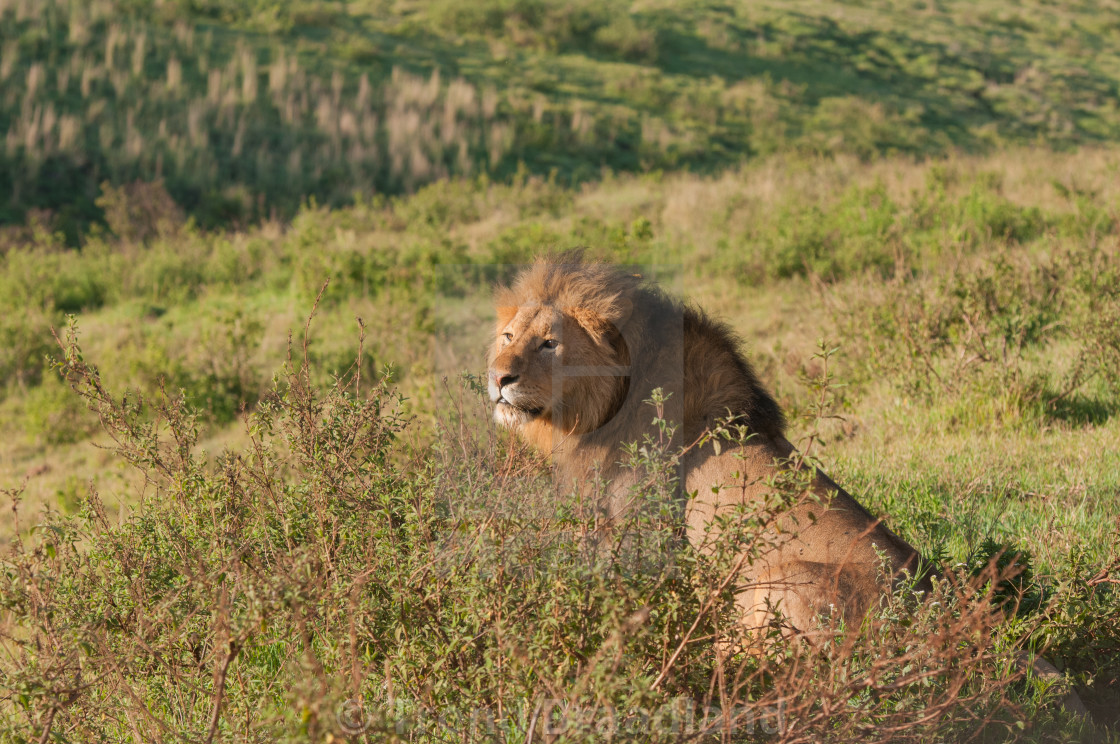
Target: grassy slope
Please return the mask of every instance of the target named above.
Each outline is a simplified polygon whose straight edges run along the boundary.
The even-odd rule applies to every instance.
[[[1076,5],[951,3],[857,7],[835,4],[639,4],[632,17],[610,2],[565,13],[560,5],[528,4],[510,25],[441,4],[307,3],[242,13],[240,4],[212,2],[187,27],[217,65],[235,69],[238,41],[261,51],[260,99],[229,104],[251,134],[284,136],[274,168],[244,168],[230,146],[218,103],[208,104],[200,53],[139,4],[135,20],[119,20],[131,50],[142,28],[150,57],[116,89],[103,55],[113,19],[90,20],[88,43],[62,25],[29,42],[31,23],[3,28],[20,34],[0,117],[10,130],[49,102],[112,134],[116,161],[88,142],[77,155],[15,145],[7,150],[9,174],[29,174],[9,217],[30,206],[51,206],[62,230],[99,215],[89,208],[101,179],[151,178],[160,147],[178,147],[182,171],[163,171],[178,205],[210,225],[257,215],[256,192],[296,217],[238,231],[199,232],[171,208],[144,211],[160,195],[117,193],[117,234],[87,237],[79,254],[44,232],[14,231],[4,243],[0,366],[9,382],[0,401],[0,485],[27,481],[19,516],[25,530],[47,510],[75,513],[92,478],[113,518],[126,518],[145,486],[91,442],[106,442],[92,419],[41,363],[49,326],[77,310],[84,347],[112,390],[134,385],[152,395],[162,379],[205,409],[202,447],[212,453],[247,442],[237,410],[261,396],[326,277],[332,279],[312,328],[311,352],[322,384],[353,359],[359,315],[366,325],[365,375],[389,365],[420,418],[410,442],[430,442],[432,414],[447,402],[439,374],[481,369],[488,311],[483,284],[544,249],[586,244],[610,259],[654,265],[670,286],[732,322],[787,409],[804,412],[812,396],[800,377],[820,372],[812,356],[817,337],[841,347],[834,361],[844,422],[827,424],[818,454],[841,481],[924,551],[967,562],[988,538],[1030,549],[1042,587],[1076,584],[1117,554],[1120,431],[1115,289],[1089,280],[1118,276],[1119,155],[1115,57],[1099,51],[1120,43],[1108,2]],[[385,130],[364,141],[373,165],[350,172],[288,169],[293,148],[338,164],[347,158],[320,126],[309,97],[299,125],[276,126],[263,66],[281,47],[308,76],[299,84],[324,96],[337,67],[348,99],[363,72],[425,116],[444,104],[450,81],[461,75],[480,99],[491,89],[500,97],[492,120],[462,120],[473,172],[499,178],[441,182],[408,198],[367,200],[346,208],[295,207],[306,192],[340,205],[356,187],[392,191],[459,169],[437,130],[417,146],[430,162],[447,155],[445,170],[384,165]],[[1115,635],[1073,611],[1050,626],[1055,660],[1096,676],[1106,705],[1116,689]],[[184,63],[183,87],[163,99],[172,129],[193,103],[205,109],[206,145],[160,133],[148,113],[174,53]],[[57,96],[64,53],[102,71],[102,86]],[[47,194],[53,182],[26,161],[84,164],[80,193]],[[478,136],[496,122],[511,127],[499,152]],[[1092,374],[1059,399],[1084,350]],[[130,106],[144,144],[133,158],[126,146]],[[36,53],[41,53],[47,80],[26,93]],[[435,66],[441,70],[434,104],[419,100]],[[219,96],[243,87],[236,75],[221,77]],[[610,175],[612,170],[665,169],[646,176]],[[941,382],[914,362],[927,352]],[[998,351],[978,363],[978,338]],[[393,65],[420,77],[392,80]],[[14,523],[3,520],[0,540],[11,540]],[[993,144],[1011,149],[967,155]],[[908,155],[948,154],[916,163]],[[507,183],[521,160],[528,170]]]
[[[4,92],[0,99],[0,129],[7,133],[2,172],[11,195],[0,207],[0,222],[20,223],[31,209],[48,209],[73,244],[87,223],[104,219],[96,200],[101,183],[163,178],[178,203],[207,227],[245,221],[275,212],[289,217],[308,194],[338,206],[358,192],[396,193],[449,174],[487,173],[505,179],[522,167],[543,175],[555,170],[564,183],[597,178],[602,170],[686,169],[712,172],[772,152],[850,153],[866,159],[884,153],[928,154],[1008,143],[1044,143],[1059,147],[1115,141],[1120,131],[1115,100],[1120,73],[1114,56],[1100,52],[1120,44],[1109,1],[1058,5],[951,2],[862,6],[813,3],[642,3],[632,9],[620,0],[569,4],[533,0],[472,3],[304,2],[248,4],[223,0],[192,3],[21,3],[12,0],[1,6]]]
[[[105,285],[105,306],[78,316],[85,351],[115,390],[129,382],[153,394],[162,375],[212,413],[203,420],[203,450],[244,447],[247,435],[234,413],[242,401],[252,403],[285,358],[289,331],[297,338],[323,276],[331,279],[313,324],[310,352],[321,383],[347,367],[357,345],[359,315],[366,324],[365,375],[389,363],[419,421],[405,441],[424,447],[436,412],[449,404],[440,376],[480,370],[490,314],[484,282],[545,249],[589,243],[608,259],[649,264],[669,287],[727,319],[740,331],[764,377],[795,417],[808,409],[813,394],[804,380],[822,371],[813,356],[818,337],[841,347],[832,361],[843,422],[827,422],[815,450],[833,474],[923,551],[951,563],[975,561],[987,539],[1031,551],[1038,590],[1054,591],[1086,579],[1116,555],[1120,436],[1114,357],[1104,358],[1093,376],[1075,389],[1080,408],[1048,407],[1046,396],[1061,389],[1079,352],[1099,342],[1116,354],[1116,334],[1094,337],[1090,319],[1118,309],[1114,286],[1080,290],[1085,262],[1106,279],[1120,270],[1117,236],[1116,152],[1101,150],[1064,155],[1022,149],[985,158],[959,158],[937,163],[771,160],[711,179],[688,175],[619,178],[574,192],[539,181],[509,186],[446,183],[388,205],[303,212],[289,229],[271,225],[234,235],[171,234],[141,249],[115,244],[87,247],[72,268]],[[30,474],[20,512],[25,530],[43,509],[75,513],[91,476],[113,520],[126,517],[147,487],[112,457],[91,448],[89,416],[43,371],[43,383],[22,392],[13,388],[3,403],[6,445],[0,478],[11,484]],[[960,375],[947,387],[913,366],[914,352],[897,333],[898,324],[941,303],[971,316],[994,348],[1031,308],[1003,305],[981,293],[985,275],[1008,283],[1011,298],[1045,296],[1056,317],[1021,349],[987,364],[959,365],[976,347],[961,327],[929,325],[926,330],[938,369]],[[1048,625],[1054,660],[1096,677],[1100,711],[1112,704],[1114,638],[1074,611]],[[869,216],[887,210],[885,260],[866,246]],[[1009,225],[1021,225],[1022,241],[999,235]],[[797,438],[814,431],[811,422],[795,419]],[[791,250],[809,262],[797,268],[783,258]],[[790,229],[792,209],[813,216]],[[1056,272],[1056,294],[1048,295],[1047,272]],[[944,217],[924,229],[929,209]],[[231,262],[240,262],[236,279],[228,279]]]

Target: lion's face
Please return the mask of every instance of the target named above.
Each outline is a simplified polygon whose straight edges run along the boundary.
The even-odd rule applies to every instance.
[[[508,322],[501,324],[491,350],[488,374],[488,392],[495,405],[495,421],[512,429],[539,417],[550,417],[558,402],[554,393],[554,376],[562,355],[566,360],[578,340],[574,335],[564,334],[563,315],[551,307],[521,308]]]
[[[489,353],[488,392],[495,405],[494,418],[499,425],[524,430],[531,422],[561,429],[564,434],[585,432],[600,426],[625,389],[627,370],[622,366],[627,362],[618,332],[593,334],[598,328],[590,331],[571,314],[549,305],[531,305],[515,308],[500,308],[496,337]]]

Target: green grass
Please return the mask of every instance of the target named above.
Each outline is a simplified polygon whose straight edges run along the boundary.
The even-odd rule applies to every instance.
[[[20,3],[10,0],[0,10],[1,131],[7,132],[0,164],[8,197],[0,207],[0,223],[21,224],[30,215],[53,221],[74,245],[91,224],[105,224],[111,210],[97,201],[102,186],[162,180],[175,203],[205,227],[243,224],[274,214],[289,218],[309,196],[333,207],[351,202],[355,193],[400,193],[448,175],[486,174],[505,182],[522,168],[542,176],[554,171],[565,184],[597,179],[604,173],[686,169],[713,173],[768,154],[931,155],[1029,143],[1060,147],[1114,142],[1120,134],[1120,117],[1114,103],[1120,72],[1115,56],[1101,52],[1120,44],[1110,1],[1060,5],[1032,1],[1009,9],[995,2],[880,3],[873,7],[818,2],[727,4],[714,2],[648,3],[489,0],[464,6],[451,2],[196,2]],[[148,209],[168,206],[156,196]]]
[[[92,597],[150,615],[169,667],[120,669],[60,719],[80,721],[108,695],[137,694],[154,715],[205,737],[211,718],[216,647],[183,641],[216,638],[225,549],[250,551],[261,563],[237,580],[229,631],[242,639],[218,732],[223,736],[316,738],[337,730],[334,708],[358,693],[387,727],[398,713],[376,692],[388,674],[422,718],[437,709],[491,715],[524,734],[531,716],[515,706],[553,688],[572,703],[656,708],[714,685],[719,673],[699,644],[692,666],[656,667],[654,646],[682,636],[704,599],[665,578],[559,560],[497,588],[495,553],[460,555],[495,541],[544,561],[542,550],[576,550],[560,538],[579,518],[545,501],[545,517],[503,519],[497,533],[447,503],[465,504],[537,491],[534,468],[473,413],[482,403],[455,382],[461,372],[481,373],[490,315],[487,286],[541,251],[585,244],[607,259],[649,265],[664,284],[733,322],[765,379],[794,418],[795,437],[819,433],[818,455],[833,474],[903,536],[945,566],[978,567],[1001,546],[1018,550],[1030,567],[1019,613],[984,636],[996,644],[975,663],[999,665],[999,649],[1038,644],[1070,675],[1102,722],[1115,707],[1118,641],[1115,572],[1120,489],[1117,288],[1115,150],[1062,154],[1024,151],[938,162],[772,159],[712,179],[688,174],[620,177],[574,191],[544,180],[439,182],[411,196],[337,209],[305,207],[290,224],[211,233],[175,224],[143,243],[102,237],[71,253],[46,233],[3,257],[12,348],[48,350],[43,328],[75,309],[83,352],[113,393],[95,405],[108,430],[39,358],[9,355],[0,479],[21,487],[17,523],[6,521],[8,648],[35,633],[23,571],[76,577],[43,600],[80,632],[34,663],[22,645],[8,668],[20,686],[8,709],[11,732],[39,732],[73,662],[103,668],[142,640],[131,620],[106,631],[72,600]],[[887,692],[851,703],[859,713],[823,720],[815,703],[839,669],[875,675],[892,632],[936,633],[926,622],[981,622],[968,604],[913,626],[874,625],[854,660],[804,673],[805,731],[838,733],[867,719],[910,721],[913,705],[1018,710],[1032,741],[1080,737],[1042,695],[991,668],[970,668],[964,688],[939,675],[924,692]],[[305,319],[322,289],[307,346],[307,391],[322,391],[353,368],[361,335],[363,391],[388,368],[407,415],[375,449],[328,453],[363,430],[330,412],[357,405],[395,406],[388,395],[299,403],[287,361],[300,365]],[[820,337],[841,347],[831,358],[833,407],[844,420],[808,421],[820,360],[813,355]],[[433,554],[479,567],[480,575],[452,571],[470,590],[438,580],[424,605],[410,599]],[[359,602],[357,637],[370,640],[355,663],[347,613],[307,616],[285,593],[311,592],[315,607]],[[279,506],[270,506],[253,441],[271,441]],[[180,458],[167,439],[173,429],[198,442],[191,462],[161,469],[151,457]],[[87,725],[76,737],[134,737],[126,716]],[[121,605],[118,550],[148,587]],[[965,735],[968,724],[947,711],[938,729],[906,728],[908,737]],[[347,456],[382,484],[332,482]],[[618,633],[627,638],[622,667],[598,666]],[[195,419],[159,406],[180,396],[201,411]],[[308,563],[309,551],[346,575],[337,582]],[[1002,717],[984,735],[1001,740],[1020,730]],[[113,414],[126,385],[147,401]],[[31,271],[50,278],[62,269],[85,282],[24,281]],[[748,664],[752,696],[775,690]],[[235,522],[223,521],[234,494],[244,494]],[[584,599],[551,597],[545,588],[563,585]],[[399,518],[411,537],[378,532]],[[540,646],[503,645],[502,638],[539,638]],[[103,556],[92,573],[81,567],[92,549]],[[631,617],[666,608],[638,630]],[[279,436],[252,411],[272,411]],[[137,725],[142,738],[161,735],[151,722]],[[672,688],[648,686],[667,668]],[[489,638],[466,658],[460,646]],[[301,652],[285,645],[309,632]],[[397,506],[364,501],[377,493]]]
[[[1039,649],[1068,674],[1114,742],[1120,690],[1120,171],[1116,3],[635,3],[326,1],[0,2],[0,223],[0,551],[0,741],[117,741],[325,741],[343,738],[347,700],[360,699],[370,738],[427,740],[419,725],[443,715],[456,738],[525,742],[538,704],[549,699],[641,726],[640,712],[744,704],[768,711],[785,694],[789,740],[1081,740],[1089,735],[1039,685],[1015,679],[1014,648]],[[714,590],[720,565],[682,549],[672,571],[661,561],[672,525],[635,522],[653,543],[619,541],[610,556],[585,550],[595,521],[542,484],[542,464],[489,424],[477,387],[492,323],[488,288],[540,253],[580,245],[606,260],[642,265],[666,287],[728,321],[792,420],[792,432],[840,483],[926,555],[974,576],[1004,547],[1029,571],[1017,577],[987,575],[1004,599],[1017,586],[1018,607],[999,614],[964,584],[918,606],[902,591],[850,635],[813,652],[777,641],[760,656],[737,654],[733,612]],[[827,370],[829,420],[813,417],[819,381]],[[80,347],[57,345],[74,315]],[[750,533],[725,538],[758,550]]]

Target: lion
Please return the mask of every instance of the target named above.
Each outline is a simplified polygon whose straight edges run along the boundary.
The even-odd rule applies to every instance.
[[[659,387],[666,398],[664,419],[681,422],[670,445],[690,445],[680,461],[680,499],[686,500],[685,523],[689,541],[700,546],[719,513],[764,501],[777,463],[792,462],[796,451],[785,435],[785,418],[773,397],[765,390],[729,328],[698,309],[680,303],[638,277],[600,263],[586,262],[576,256],[537,261],[509,287],[496,292],[497,334],[489,356],[488,388],[497,423],[515,430],[538,449],[550,455],[560,477],[579,484],[594,470],[620,499],[634,483],[634,471],[622,466],[621,444],[641,440],[651,427],[650,396]],[[818,497],[792,506],[776,532],[783,535],[748,572],[738,599],[745,621],[758,629],[769,623],[774,605],[793,628],[807,630],[821,613],[839,609],[845,616],[860,617],[882,596],[884,576],[893,585],[919,570],[920,555],[825,475],[817,471],[812,486]],[[700,443],[703,433],[727,424],[745,426],[750,435],[741,445],[724,449],[716,439]]]
[[[625,508],[624,498],[641,474],[623,465],[623,443],[639,441],[654,428],[648,399],[659,388],[665,401],[664,419],[679,422],[669,446],[682,449],[678,486],[688,540],[701,549],[710,538],[714,519],[764,502],[778,472],[806,467],[787,438],[784,414],[740,350],[740,341],[726,325],[668,295],[639,276],[602,263],[584,260],[581,250],[550,258],[541,258],[521,272],[509,286],[495,289],[496,333],[488,355],[487,385],[497,424],[512,429],[551,459],[558,478],[572,485],[604,480],[615,499],[605,507],[615,515]],[[857,622],[888,592],[922,572],[921,554],[817,468],[807,476],[812,497],[793,504],[771,530],[772,543],[753,565],[745,566],[736,601],[749,628],[759,630],[774,622],[777,608],[787,629],[807,631],[825,614],[836,612]],[[727,447],[706,434],[719,426],[745,427],[750,436]],[[1054,667],[1041,659],[1026,660],[1020,662],[1048,680],[1061,677]],[[1085,711],[1072,691],[1065,702],[1070,711]],[[929,576],[917,578],[917,589],[931,589]]]

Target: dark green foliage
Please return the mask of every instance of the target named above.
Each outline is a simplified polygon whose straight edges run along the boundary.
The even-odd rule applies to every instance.
[[[990,537],[986,537],[967,561],[970,569],[974,575],[979,575],[986,569],[993,567],[1006,577],[994,587],[994,598],[1005,606],[1009,605],[1012,610],[1024,609],[1024,596],[1034,580],[1031,551],[1019,547],[1006,545],[997,542]],[[1037,610],[1037,602],[1031,604],[1028,600],[1026,607]]]
[[[599,179],[605,167],[616,172],[684,168],[712,173],[776,151],[823,158],[846,153],[867,160],[886,154],[934,155],[1018,142],[1063,146],[1116,141],[1120,126],[1112,101],[1120,72],[1113,57],[1092,51],[1118,46],[1118,32],[1095,2],[1059,10],[1034,0],[1021,10],[1026,26],[963,2],[931,4],[920,11],[884,3],[870,13],[848,14],[840,4],[755,3],[738,6],[695,0],[673,7],[635,8],[622,1],[505,0],[365,4],[323,0],[176,0],[158,3],[123,0],[89,4],[49,0],[0,9],[0,130],[7,135],[0,159],[0,224],[20,224],[44,210],[71,246],[94,224],[123,223],[102,194],[160,181],[173,202],[205,228],[245,224],[272,216],[291,217],[309,196],[330,207],[350,203],[354,194],[398,194],[448,176],[486,175],[508,182],[524,170],[569,184]],[[985,222],[995,236],[1020,240],[1038,224],[979,203],[970,219]]]

